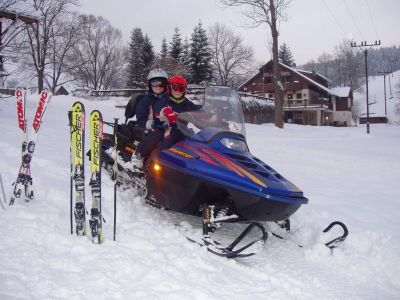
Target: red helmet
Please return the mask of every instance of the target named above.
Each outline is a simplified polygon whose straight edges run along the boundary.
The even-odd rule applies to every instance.
[[[183,98],[186,92],[187,84],[187,83],[186,79],[182,76],[173,76],[169,79],[168,84],[168,90],[170,95],[174,98],[174,96],[172,96],[172,91],[174,91],[183,93],[183,96],[180,98]]]
[[[169,82],[168,80],[169,85],[176,84],[182,85],[186,87],[187,86],[187,82],[185,78],[182,76],[172,76],[169,80]]]

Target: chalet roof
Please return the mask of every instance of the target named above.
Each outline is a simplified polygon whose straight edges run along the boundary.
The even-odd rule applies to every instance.
[[[313,85],[326,92],[331,95],[333,95],[339,97],[348,97],[348,96],[350,92],[350,87],[343,87],[330,89],[312,79],[303,73],[312,73],[312,72],[300,70],[295,68],[290,67],[280,62],[279,63],[280,65],[285,68],[296,74]],[[257,74],[250,78],[239,87],[240,88],[245,85],[254,78]],[[319,74],[316,74],[319,76],[330,81],[330,80],[326,78]],[[264,66],[272,62],[272,60],[268,61]],[[344,96],[342,95],[347,94]],[[260,70],[262,69],[261,67]]]
[[[297,69],[290,67],[282,63],[280,63],[280,65],[290,70],[304,79],[314,85],[330,94],[332,94],[331,93],[330,89],[317,82],[313,80],[307,76],[303,74]]]
[[[331,80],[330,79],[326,77],[321,74],[314,71],[308,71],[299,69],[295,69],[298,71],[302,73],[310,74],[314,74],[325,80],[329,82],[331,82]]]

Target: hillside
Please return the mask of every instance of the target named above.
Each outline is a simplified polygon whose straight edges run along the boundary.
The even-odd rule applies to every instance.
[[[400,70],[386,76],[386,96],[387,114],[389,123],[396,124],[400,124]],[[369,76],[369,90],[370,116],[385,116],[384,83],[384,76]],[[355,102],[359,103],[361,108],[361,114],[366,114],[366,85],[364,84],[360,89],[354,92],[354,98]],[[390,77],[390,85],[389,82],[389,75]]]

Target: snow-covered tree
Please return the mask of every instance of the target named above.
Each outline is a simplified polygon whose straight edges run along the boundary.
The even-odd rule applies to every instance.
[[[285,44],[287,43],[283,43],[280,47],[278,55],[279,57],[280,62],[281,62],[286,65],[292,67],[296,67],[295,61],[292,54],[290,48]]]
[[[173,34],[172,40],[170,44],[170,49],[169,53],[171,57],[179,61],[181,60],[183,49],[182,41],[180,33],[178,28],[176,27],[175,26],[174,36]]]
[[[168,47],[165,36],[162,41],[161,48],[160,57],[162,60],[167,58],[166,57],[168,56]]]
[[[154,48],[150,39],[147,34],[146,34],[144,38],[142,53],[142,60],[146,73],[148,72],[154,62],[155,56]]]
[[[143,54],[144,38],[143,33],[141,29],[137,27],[132,30],[130,38],[128,58],[128,66],[127,73],[128,71],[128,76],[127,87],[135,87],[143,82],[145,65],[143,61]]]
[[[191,82],[198,84],[209,82],[212,78],[212,72],[211,59],[212,55],[205,29],[202,28],[202,24],[200,21],[194,29],[191,37],[190,58],[190,64]]]

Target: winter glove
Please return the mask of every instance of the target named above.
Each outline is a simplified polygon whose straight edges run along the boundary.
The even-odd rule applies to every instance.
[[[170,106],[166,106],[168,107],[164,107],[160,112],[160,121],[169,126],[169,127],[175,124],[177,119],[178,114],[175,111],[174,112]]]

